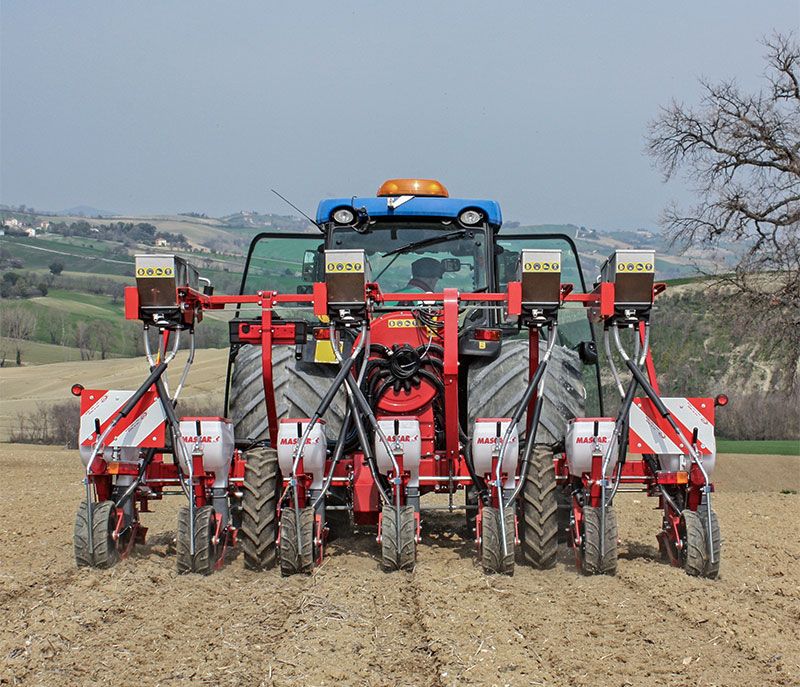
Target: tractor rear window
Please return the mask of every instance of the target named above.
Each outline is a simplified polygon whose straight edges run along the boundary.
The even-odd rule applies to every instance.
[[[283,293],[310,293],[314,279],[313,268],[313,256],[321,253],[323,246],[323,236],[318,233],[306,235],[299,233],[276,232],[262,235],[252,247],[240,293],[253,294],[261,290],[273,290]],[[303,319],[316,322],[311,307],[300,307],[278,306],[274,311],[279,315],[288,319]],[[253,315],[248,310],[259,310],[253,307],[243,306],[239,309],[242,315]],[[309,265],[309,255],[312,261]]]
[[[389,222],[379,221],[372,225],[366,233],[359,233],[350,228],[338,228],[334,231],[332,248],[360,248],[366,251],[373,280],[379,283],[384,292],[440,291],[445,288],[455,288],[462,292],[475,292],[487,286],[486,237],[483,228],[464,229],[454,223],[430,222]]]

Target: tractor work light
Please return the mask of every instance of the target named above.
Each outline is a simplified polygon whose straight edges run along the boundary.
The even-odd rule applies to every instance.
[[[339,208],[333,212],[332,216],[333,220],[336,224],[349,225],[353,223],[355,219],[355,214],[351,208]]]
[[[370,278],[369,267],[364,250],[358,249],[329,249],[324,252],[325,270],[325,280],[327,288],[328,311],[331,317],[340,318],[350,317],[363,312],[366,301],[365,287]]]
[[[460,214],[458,218],[460,222],[464,225],[471,226],[475,225],[481,222],[484,216],[478,210],[469,209],[464,211]]]
[[[550,317],[554,315],[559,308],[561,297],[561,249],[524,249],[520,251],[519,270],[519,280],[521,284],[521,298],[523,310],[529,313]]]
[[[441,197],[449,197],[448,191],[439,181],[431,179],[392,179],[384,182],[378,190],[377,197],[386,197],[407,195],[412,196]]]

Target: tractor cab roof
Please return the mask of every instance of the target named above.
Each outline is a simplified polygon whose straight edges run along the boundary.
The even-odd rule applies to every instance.
[[[456,218],[467,209],[475,209],[481,211],[489,224],[499,227],[503,222],[499,204],[494,200],[450,198],[445,187],[436,180],[406,179],[393,179],[384,183],[379,190],[377,197],[353,197],[326,199],[321,201],[317,210],[316,221],[321,224],[331,221],[334,210],[345,207],[364,208],[370,217],[427,218]]]

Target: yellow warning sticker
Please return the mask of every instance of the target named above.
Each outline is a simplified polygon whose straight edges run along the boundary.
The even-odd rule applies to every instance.
[[[388,328],[412,328],[416,326],[415,319],[405,318],[403,319],[392,319],[388,321]]]
[[[560,272],[560,263],[556,261],[528,261],[523,264],[523,273],[531,273],[546,272],[555,273]]]
[[[174,273],[173,267],[139,267],[136,271],[136,276],[139,278],[155,278],[172,277]]]
[[[357,261],[330,261],[326,263],[326,273],[364,273],[364,263]]]
[[[617,264],[617,273],[654,273],[654,264],[651,262],[621,262]]]

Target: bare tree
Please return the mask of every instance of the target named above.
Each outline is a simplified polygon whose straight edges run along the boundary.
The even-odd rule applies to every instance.
[[[114,339],[114,329],[110,322],[104,321],[98,321],[94,324],[92,337],[95,349],[99,352],[102,360],[106,359]]]
[[[800,331],[800,46],[794,36],[777,34],[764,41],[766,56],[765,87],[757,93],[745,93],[734,80],[717,84],[701,82],[705,94],[695,108],[673,101],[650,126],[647,149],[668,180],[679,175],[691,182],[700,201],[691,209],[669,208],[664,213],[664,224],[675,239],[688,247],[718,249],[736,243],[737,263],[716,277],[727,314],[760,324],[768,334],[755,344],[764,345],[783,363],[784,385],[790,390],[799,387]]]
[[[93,345],[90,327],[86,322],[81,321],[77,323],[75,333],[75,346],[80,349],[81,360],[90,360],[94,358],[95,350]]]
[[[35,313],[27,309],[19,307],[5,309],[2,318],[3,332],[5,336],[12,340],[13,345],[16,355],[16,363],[19,367],[22,362],[22,354],[25,344],[32,336],[36,328],[37,320]]]
[[[43,323],[51,344],[58,345],[66,345],[66,341],[67,319],[63,313],[56,311],[48,314]]]

